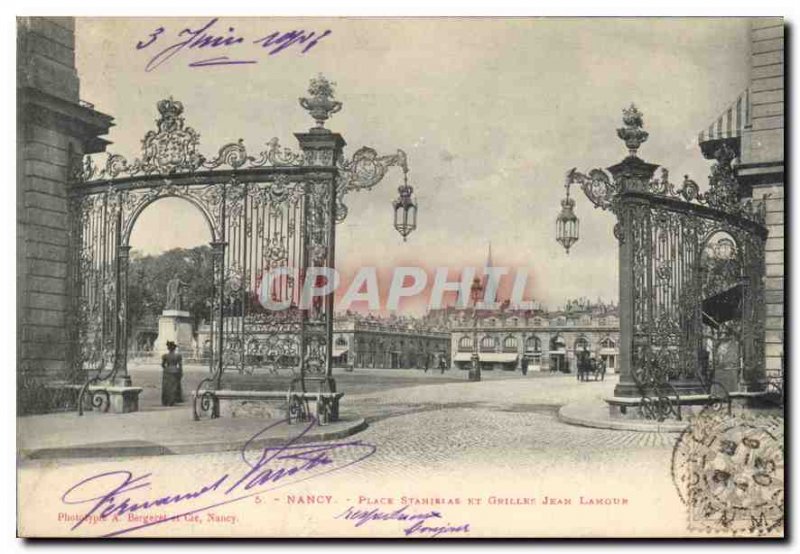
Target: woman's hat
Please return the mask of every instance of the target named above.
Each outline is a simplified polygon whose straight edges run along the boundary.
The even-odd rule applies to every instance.
[[[177,346],[175,342],[171,341],[167,341],[166,344],[167,348],[169,349],[173,349]]]

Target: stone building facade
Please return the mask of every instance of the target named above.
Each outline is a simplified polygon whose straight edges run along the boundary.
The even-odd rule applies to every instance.
[[[74,369],[71,365],[73,341],[70,335],[74,310],[70,276],[74,270],[74,261],[70,257],[70,219],[67,183],[70,166],[84,154],[104,151],[108,142],[98,137],[106,134],[112,124],[112,117],[95,111],[90,104],[79,101],[79,80],[75,66],[74,20],[70,18],[21,17],[17,21],[17,344],[17,368],[19,379],[44,379],[49,381],[67,378]]]
[[[473,336],[477,335],[478,350],[482,370],[521,370],[525,364],[528,371],[554,371],[575,373],[577,366],[577,353],[585,348],[596,357],[605,361],[608,373],[615,373],[618,367],[619,345],[619,322],[617,306],[599,303],[595,305],[587,301],[575,301],[567,304],[564,309],[553,311],[540,310],[523,312],[512,310],[501,312],[477,312],[474,320],[471,309],[454,311],[446,315],[450,324],[452,360],[453,366],[462,369],[469,369],[474,348]]]
[[[409,369],[439,368],[443,361],[445,366],[450,367],[451,343],[450,333],[446,327],[434,325],[421,319],[403,318],[381,318],[351,314],[338,314],[334,322],[334,366],[339,367],[399,369]]]
[[[784,21],[778,17],[752,18],[750,24],[749,85],[718,118],[700,133],[699,142],[703,154],[709,157],[721,142],[726,142],[738,155],[736,171],[744,195],[766,200],[766,223],[769,233],[766,243],[765,262],[765,364],[768,377],[775,377],[781,374],[784,349],[785,262],[784,147],[784,98],[785,78],[784,55]]]

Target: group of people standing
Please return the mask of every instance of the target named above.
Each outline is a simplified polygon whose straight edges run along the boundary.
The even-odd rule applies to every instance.
[[[590,373],[597,379],[604,380],[606,369],[606,362],[601,358],[599,359],[588,351],[584,346],[583,350],[578,353],[577,372],[577,377],[579,381],[588,381]]]

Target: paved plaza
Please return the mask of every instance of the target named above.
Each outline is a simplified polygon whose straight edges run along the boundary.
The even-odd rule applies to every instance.
[[[585,516],[588,507],[580,505],[581,498],[624,499],[635,506],[603,506],[604,517],[635,520],[642,505],[677,514],[668,525],[676,533],[682,532],[682,508],[672,485],[670,461],[676,434],[598,429],[565,424],[556,418],[559,407],[570,403],[599,401],[612,392],[618,377],[609,375],[606,381],[579,383],[573,375],[501,373],[485,373],[483,382],[467,382],[465,373],[452,370],[443,375],[407,370],[365,370],[336,377],[343,391],[351,378],[354,384],[342,403],[342,417],[364,417],[369,427],[345,439],[374,446],[375,453],[357,464],[307,483],[295,483],[259,497],[256,503],[269,502],[266,508],[295,509],[288,504],[300,498],[330,498],[331,506],[315,506],[304,519],[290,519],[283,530],[287,535],[304,536],[314,534],[307,517],[333,534],[340,532],[373,536],[396,536],[397,525],[350,527],[343,529],[334,516],[351,505],[366,509],[375,498],[394,503],[438,502],[443,498],[459,498],[463,504],[468,493],[484,497],[486,517],[508,517],[505,529],[509,536],[533,533],[543,537],[575,532],[569,521]],[[243,453],[233,450],[178,455],[20,460],[20,480],[63,489],[66,474],[71,481],[109,471],[147,472],[154,481],[153,487],[172,491],[178,477],[196,484],[210,482],[218,475],[242,469]],[[161,413],[166,425],[176,425],[199,437],[206,422],[192,423],[188,407],[159,408],[146,402],[141,413],[124,416],[147,417],[153,427]],[[146,529],[148,533],[224,536],[230,526],[206,522],[204,526],[187,527],[183,523]],[[248,500],[225,509],[225,517],[236,518],[237,533],[250,526],[258,534],[257,518],[253,520],[254,505]],[[112,414],[97,414],[74,425],[86,425],[86,440],[98,431]],[[146,387],[145,399],[157,398],[155,389],[147,391],[147,371],[154,379],[158,372],[140,368],[134,372],[134,380]],[[584,533],[603,536],[603,518],[594,516]],[[227,419],[218,424],[243,432],[252,421]],[[508,504],[525,497],[538,498],[538,505],[522,509]],[[572,506],[541,506],[546,499],[569,498]],[[446,509],[454,517],[460,517],[464,506]],[[643,523],[636,530],[643,534],[655,529]],[[480,536],[482,527],[475,520],[472,536]],[[100,528],[87,527],[83,533],[100,533]],[[151,427],[150,436],[164,435]],[[63,523],[65,536],[70,534],[67,523]]]
[[[676,438],[668,433],[595,429],[565,424],[556,417],[560,407],[577,403],[598,403],[611,394],[618,378],[612,375],[602,382],[578,382],[573,375],[541,373],[484,372],[482,382],[468,382],[464,371],[379,370],[379,369],[336,373],[338,388],[346,393],[341,406],[342,420],[351,421],[363,418],[369,428],[358,433],[358,438],[381,446],[369,464],[447,466],[490,449],[509,454],[498,457],[508,461],[524,451],[523,446],[549,451],[564,449],[566,453],[591,450],[608,455],[615,448],[669,448]],[[160,373],[154,366],[138,366],[132,370],[134,382],[143,388],[140,412],[133,414],[110,414],[88,413],[82,419],[71,413],[20,418],[21,430],[36,429],[37,441],[44,448],[105,445],[105,450],[89,455],[102,457],[120,446],[119,454],[134,451],[131,432],[144,426],[154,442],[176,434],[186,441],[209,444],[208,451],[225,450],[216,437],[237,437],[244,440],[263,427],[263,420],[244,418],[191,421],[191,404],[167,408],[159,406]],[[184,388],[189,392],[208,372],[202,367],[189,367],[185,373]],[[163,452],[144,449],[144,453],[171,453],[168,447]],[[164,428],[160,434],[152,430],[160,426]],[[52,452],[46,457],[60,457]],[[125,436],[114,437],[115,432]]]

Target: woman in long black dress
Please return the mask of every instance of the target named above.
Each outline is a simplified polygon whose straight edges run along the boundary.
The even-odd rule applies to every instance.
[[[167,343],[168,352],[162,356],[162,405],[167,406],[172,406],[183,401],[181,384],[182,376],[182,356],[175,352],[176,348],[176,344],[169,340]]]

